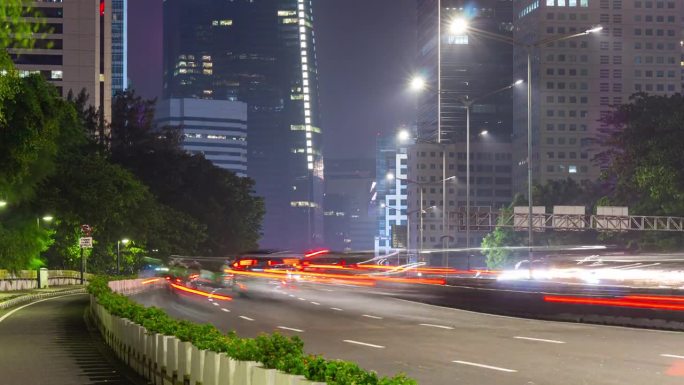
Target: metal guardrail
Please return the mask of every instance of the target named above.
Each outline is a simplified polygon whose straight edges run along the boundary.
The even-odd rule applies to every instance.
[[[684,217],[662,216],[636,216],[632,215],[624,216],[568,214],[546,213],[532,214],[533,231],[553,230],[558,231],[576,231],[593,230],[605,232],[626,231],[651,231],[674,232],[684,232]],[[479,211],[470,217],[470,230],[490,231],[497,227],[513,228],[517,231],[528,231],[529,215],[525,214],[505,212],[485,212]],[[466,217],[460,214],[455,215],[459,228],[466,229]]]
[[[6,309],[25,303],[31,302],[42,299],[64,295],[73,294],[77,294],[86,293],[86,289],[82,287],[77,289],[63,290],[44,293],[30,294],[20,296],[6,301],[0,302],[0,309]]]

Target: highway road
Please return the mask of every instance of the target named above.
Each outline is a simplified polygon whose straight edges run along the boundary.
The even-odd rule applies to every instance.
[[[226,331],[235,330],[242,336],[254,336],[262,332],[278,331],[287,335],[297,335],[304,339],[307,352],[358,362],[362,366],[385,375],[404,372],[424,385],[465,384],[537,385],[542,384],[642,385],[646,384],[679,385],[684,384],[684,333],[541,321],[482,314],[406,301],[380,289],[368,289],[329,285],[314,285],[296,288],[259,285],[260,289],[252,288],[246,297],[236,296],[233,301],[212,300],[193,294],[170,293],[163,290],[150,291],[133,297],[140,303],[165,309],[173,316],[198,322],[209,322]]]

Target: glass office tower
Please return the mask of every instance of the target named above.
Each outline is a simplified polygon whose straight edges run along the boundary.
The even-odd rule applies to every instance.
[[[167,0],[164,4],[164,98],[194,98],[243,101],[248,105],[248,175],[256,181],[256,194],[265,198],[266,212],[262,232],[261,247],[301,250],[315,247],[323,243],[323,162],[318,102],[318,86],[312,8],[311,0],[222,1],[218,0]]]

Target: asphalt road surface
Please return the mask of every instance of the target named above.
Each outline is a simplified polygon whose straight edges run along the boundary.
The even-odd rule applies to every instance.
[[[89,328],[84,319],[84,313],[89,303],[89,297],[84,294],[57,297],[39,301],[4,312],[0,312],[0,384],[15,385],[56,385],[145,384],[142,380],[119,362],[107,348],[96,329]]]
[[[134,298],[141,303],[160,307],[176,317],[204,323],[209,322],[226,331],[235,330],[242,336],[254,336],[262,332],[278,331],[287,335],[297,335],[304,339],[307,352],[358,362],[363,367],[387,376],[403,371],[424,385],[543,384],[639,385],[652,384],[667,385],[684,384],[684,333],[657,331],[520,319],[482,314],[410,302],[392,297],[392,293],[330,285],[314,285],[303,288],[284,288],[264,285],[259,291],[252,286],[247,296],[235,296],[233,301],[210,300],[198,295],[158,290],[139,294]]]

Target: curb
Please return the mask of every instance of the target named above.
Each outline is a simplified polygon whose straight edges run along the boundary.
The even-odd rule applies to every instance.
[[[5,301],[0,303],[0,310],[4,310],[22,304],[46,298],[54,297],[64,295],[73,294],[86,293],[86,288],[79,288],[77,289],[71,289],[51,292],[49,293],[31,294],[22,296]]]

